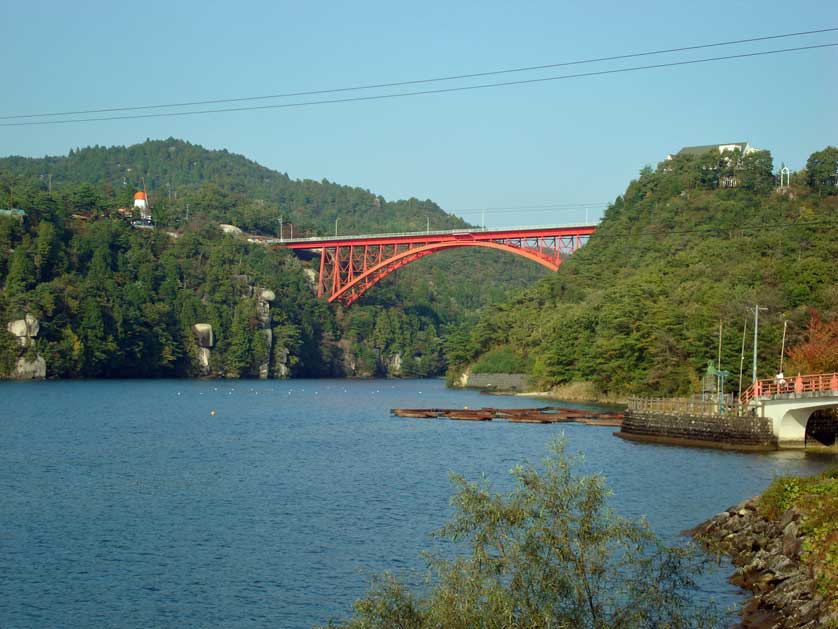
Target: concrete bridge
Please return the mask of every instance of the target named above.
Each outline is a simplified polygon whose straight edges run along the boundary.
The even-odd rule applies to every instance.
[[[743,393],[742,402],[745,407],[758,416],[771,418],[773,427],[773,431],[778,443],[782,447],[805,447],[812,428],[809,423],[815,411],[830,409],[838,409],[838,373],[800,375],[783,379],[765,379],[754,382],[748,390]],[[836,431],[835,420],[831,420],[831,433],[834,437]]]

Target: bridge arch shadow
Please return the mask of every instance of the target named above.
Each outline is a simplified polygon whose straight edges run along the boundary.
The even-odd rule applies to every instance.
[[[838,437],[838,404],[832,402],[819,405],[800,408],[787,411],[782,417],[777,432],[780,441],[787,444],[798,444],[806,447],[815,446],[834,446]]]
[[[814,410],[806,422],[804,443],[806,447],[815,446],[835,447],[838,443],[838,407]]]

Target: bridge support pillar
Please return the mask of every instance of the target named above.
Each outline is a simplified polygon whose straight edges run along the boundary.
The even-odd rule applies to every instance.
[[[787,411],[779,423],[778,432],[778,442],[781,447],[786,448],[803,448],[806,444],[806,425],[814,409],[804,408],[800,408]]]

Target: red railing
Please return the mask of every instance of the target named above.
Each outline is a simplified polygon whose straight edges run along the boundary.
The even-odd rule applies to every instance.
[[[827,373],[825,374],[816,374],[792,376],[785,378],[762,379],[755,382],[742,394],[741,403],[746,406],[754,399],[771,397],[775,395],[797,393],[825,392],[830,391],[838,392],[838,373]]]

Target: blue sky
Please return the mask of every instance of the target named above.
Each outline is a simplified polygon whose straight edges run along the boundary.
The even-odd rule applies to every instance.
[[[618,195],[644,164],[654,164],[683,145],[745,140],[772,151],[776,163],[800,169],[811,152],[838,143],[838,49],[832,48],[700,65],[401,99],[186,117],[27,127],[0,127],[0,155],[44,156],[87,145],[132,144],[150,138],[177,137],[212,148],[226,148],[297,178],[325,179],[369,189],[388,198],[428,197],[455,214],[469,209],[606,202]],[[6,115],[246,96],[330,88],[495,70],[838,26],[838,3],[830,1],[693,2],[247,2],[0,2],[0,78],[0,114]],[[477,81],[528,78],[838,41],[838,32],[577,68],[556,69]],[[486,216],[488,226],[560,223],[584,219],[582,207],[573,210],[489,212]],[[465,219],[479,223],[479,213],[466,213]]]

